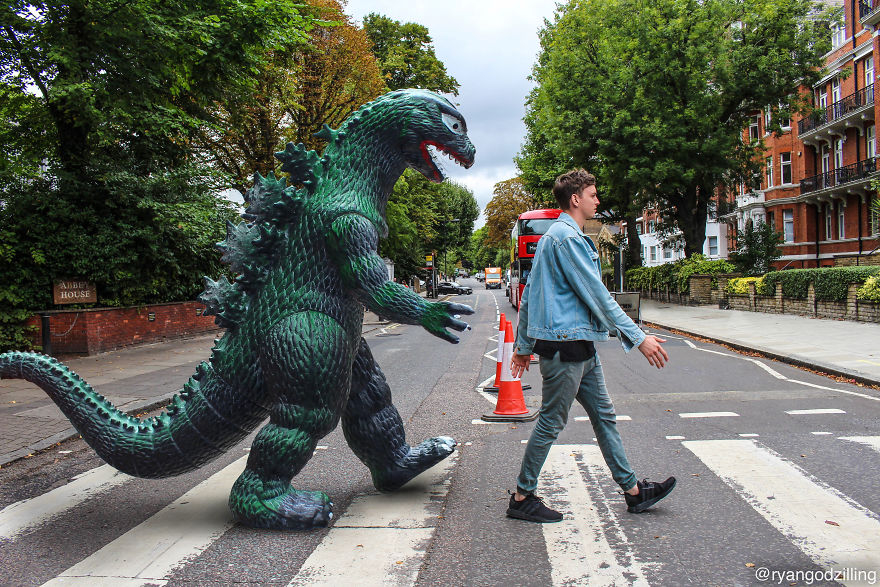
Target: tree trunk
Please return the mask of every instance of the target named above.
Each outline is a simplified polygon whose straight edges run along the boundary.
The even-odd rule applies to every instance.
[[[639,234],[637,229],[636,216],[626,217],[627,242],[629,243],[626,254],[625,267],[629,269],[641,267],[643,263],[642,256],[642,248]]]
[[[696,185],[688,188],[685,200],[686,204],[676,206],[676,218],[685,242],[685,256],[690,257],[694,254],[702,253],[705,239],[707,217],[708,213],[708,202],[713,193],[711,189]]]

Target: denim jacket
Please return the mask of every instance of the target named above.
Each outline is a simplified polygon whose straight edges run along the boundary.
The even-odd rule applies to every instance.
[[[515,353],[523,355],[531,354],[535,339],[550,340],[581,340],[600,341],[607,340],[609,330],[615,329],[626,352],[642,343],[646,335],[623,311],[601,281],[601,267],[597,250],[591,239],[583,233],[572,217],[563,212],[538,243],[533,266],[522,296],[515,346]]]

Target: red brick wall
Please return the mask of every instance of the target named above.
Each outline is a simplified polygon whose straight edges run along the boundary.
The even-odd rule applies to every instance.
[[[133,307],[56,311],[51,314],[50,327],[53,354],[94,354],[133,345],[150,343],[219,330],[212,316],[203,316],[204,304],[197,302],[182,302]],[[42,339],[40,316],[33,316],[26,324],[38,327],[32,341],[39,346]],[[150,314],[154,314],[155,320],[149,320]]]

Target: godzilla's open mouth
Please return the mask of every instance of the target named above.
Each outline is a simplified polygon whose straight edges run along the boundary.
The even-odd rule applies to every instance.
[[[444,145],[435,141],[422,141],[421,148],[423,159],[432,166],[434,171],[435,181],[440,182],[446,175],[442,166],[441,154],[445,156],[459,165],[465,168],[470,168],[473,164],[473,159],[469,159]]]

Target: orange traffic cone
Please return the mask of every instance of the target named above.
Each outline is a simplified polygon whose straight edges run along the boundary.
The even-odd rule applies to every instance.
[[[530,413],[524,402],[523,388],[519,377],[514,378],[510,368],[510,363],[512,358],[514,342],[512,326],[509,322],[505,326],[505,332],[503,350],[503,358],[498,397],[495,411],[491,414],[486,414],[481,418],[485,421],[504,422],[521,422],[534,420],[538,415],[537,411]]]

